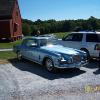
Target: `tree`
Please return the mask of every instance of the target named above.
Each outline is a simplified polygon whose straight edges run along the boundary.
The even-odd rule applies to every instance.
[[[31,34],[31,29],[29,25],[30,24],[25,23],[22,23],[22,32],[24,36],[30,36]]]
[[[94,18],[96,17],[91,16],[90,18],[86,20],[82,19],[74,20],[65,20],[57,21],[53,19],[49,20],[47,20],[43,21],[39,19],[36,21],[35,22],[25,19],[22,20],[23,26],[23,33],[24,35],[28,35],[32,34],[30,35],[35,35],[38,29],[39,30],[41,31],[41,34],[45,34],[59,32],[64,32],[75,31],[76,29],[76,31],[80,30],[78,31],[84,30],[82,31],[87,30],[100,30],[100,19]]]

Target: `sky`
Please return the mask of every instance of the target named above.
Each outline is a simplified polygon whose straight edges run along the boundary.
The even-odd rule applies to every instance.
[[[73,20],[80,19],[87,19],[91,16],[98,18],[100,18],[100,0],[18,0],[20,10],[22,18],[27,19],[34,21],[38,20],[36,19],[44,20],[48,20],[52,19],[59,20],[64,20],[75,19]]]

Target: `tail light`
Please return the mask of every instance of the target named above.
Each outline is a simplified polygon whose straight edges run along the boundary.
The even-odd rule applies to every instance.
[[[100,50],[100,44],[96,44],[94,49],[96,50]]]

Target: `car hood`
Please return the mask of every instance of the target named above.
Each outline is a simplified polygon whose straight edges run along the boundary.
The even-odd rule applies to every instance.
[[[66,54],[71,55],[75,55],[80,54],[78,53],[80,52],[75,49],[67,47],[65,47],[61,45],[47,45],[49,46],[45,46],[41,47],[42,49],[53,52],[58,53]]]

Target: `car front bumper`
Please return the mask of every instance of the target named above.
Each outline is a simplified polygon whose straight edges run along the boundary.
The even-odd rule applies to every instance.
[[[88,64],[88,61],[83,61],[79,62],[71,64],[63,64],[55,65],[55,67],[60,69],[71,68],[79,68],[84,66]]]

